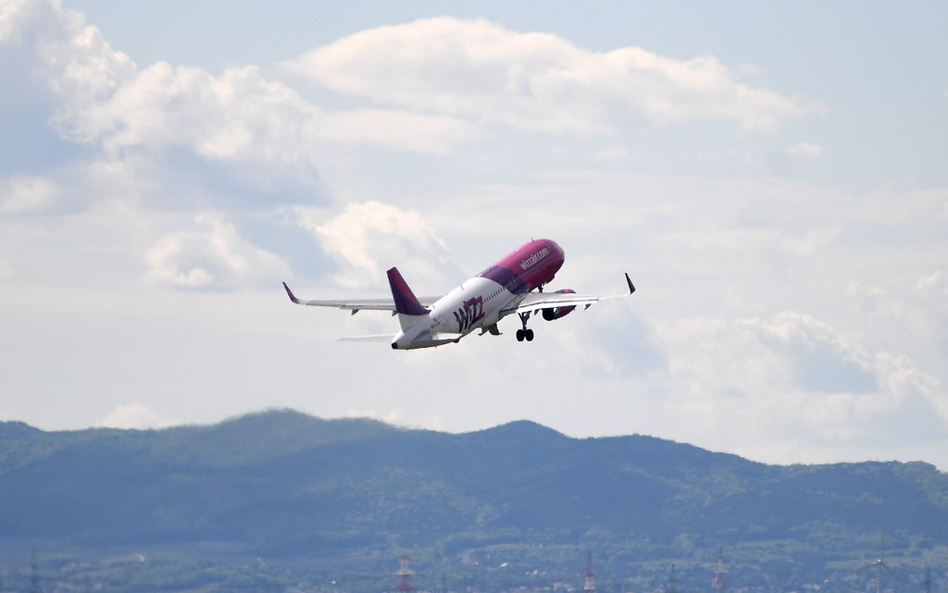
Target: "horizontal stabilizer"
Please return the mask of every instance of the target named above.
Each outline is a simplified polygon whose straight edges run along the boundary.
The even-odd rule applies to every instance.
[[[284,281],[283,286],[287,294],[292,302],[299,305],[325,307],[336,308],[350,311],[354,313],[363,310],[389,311],[394,313],[396,309],[394,301],[390,298],[369,298],[347,299],[321,300],[306,300],[298,298],[291,290]],[[419,300],[423,307],[432,304],[438,300],[439,296],[428,296],[419,298]]]
[[[336,341],[347,342],[384,342],[386,343],[391,342],[394,338],[394,334],[380,334],[378,335],[369,335],[357,336],[341,337]]]

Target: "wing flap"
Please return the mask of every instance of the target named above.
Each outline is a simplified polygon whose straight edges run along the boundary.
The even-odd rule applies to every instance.
[[[550,293],[530,292],[502,309],[500,313],[502,317],[510,314],[531,311],[538,309],[574,306],[589,306],[604,300],[628,296],[634,293],[636,289],[627,273],[625,275],[628,291],[620,294],[586,294],[555,292]]]

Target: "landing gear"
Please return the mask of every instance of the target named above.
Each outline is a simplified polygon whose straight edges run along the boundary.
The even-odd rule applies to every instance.
[[[526,312],[524,313],[519,313],[519,315],[523,328],[516,331],[516,338],[518,342],[528,341],[529,342],[534,340],[534,331],[527,328],[527,322],[530,316],[530,312]]]

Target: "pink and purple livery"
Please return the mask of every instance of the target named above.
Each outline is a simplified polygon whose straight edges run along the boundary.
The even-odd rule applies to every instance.
[[[497,323],[507,315],[518,314],[522,327],[516,331],[517,341],[533,341],[535,332],[526,326],[532,314],[541,310],[543,319],[550,321],[563,317],[582,305],[586,308],[604,299],[627,296],[635,292],[635,287],[626,272],[627,292],[612,295],[578,294],[571,289],[545,293],[542,288],[552,280],[565,261],[564,250],[555,242],[546,238],[528,242],[442,297],[416,297],[395,266],[387,271],[392,299],[334,300],[302,300],[296,297],[284,281],[283,286],[292,302],[301,305],[331,307],[357,312],[361,310],[385,310],[397,314],[401,330],[394,335],[358,337],[349,340],[389,341],[393,349],[404,350],[432,347],[455,342],[478,328],[482,334],[500,335]]]

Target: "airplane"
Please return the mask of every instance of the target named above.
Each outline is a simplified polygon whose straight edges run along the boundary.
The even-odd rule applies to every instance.
[[[534,331],[526,326],[532,314],[541,311],[544,319],[550,321],[564,317],[581,305],[587,308],[601,300],[631,295],[636,289],[627,272],[625,276],[628,291],[615,295],[578,294],[570,288],[544,293],[543,287],[552,280],[565,261],[565,253],[557,243],[548,239],[536,239],[523,245],[442,297],[416,297],[395,266],[386,271],[393,299],[321,300],[300,300],[283,281],[283,286],[291,301],[299,305],[336,308],[350,311],[354,314],[361,310],[384,310],[398,316],[400,331],[395,334],[346,338],[352,341],[390,341],[392,349],[407,350],[433,347],[456,342],[478,328],[482,334],[502,335],[497,325],[500,320],[512,314],[519,315],[522,326],[516,333],[517,342],[534,340]]]

